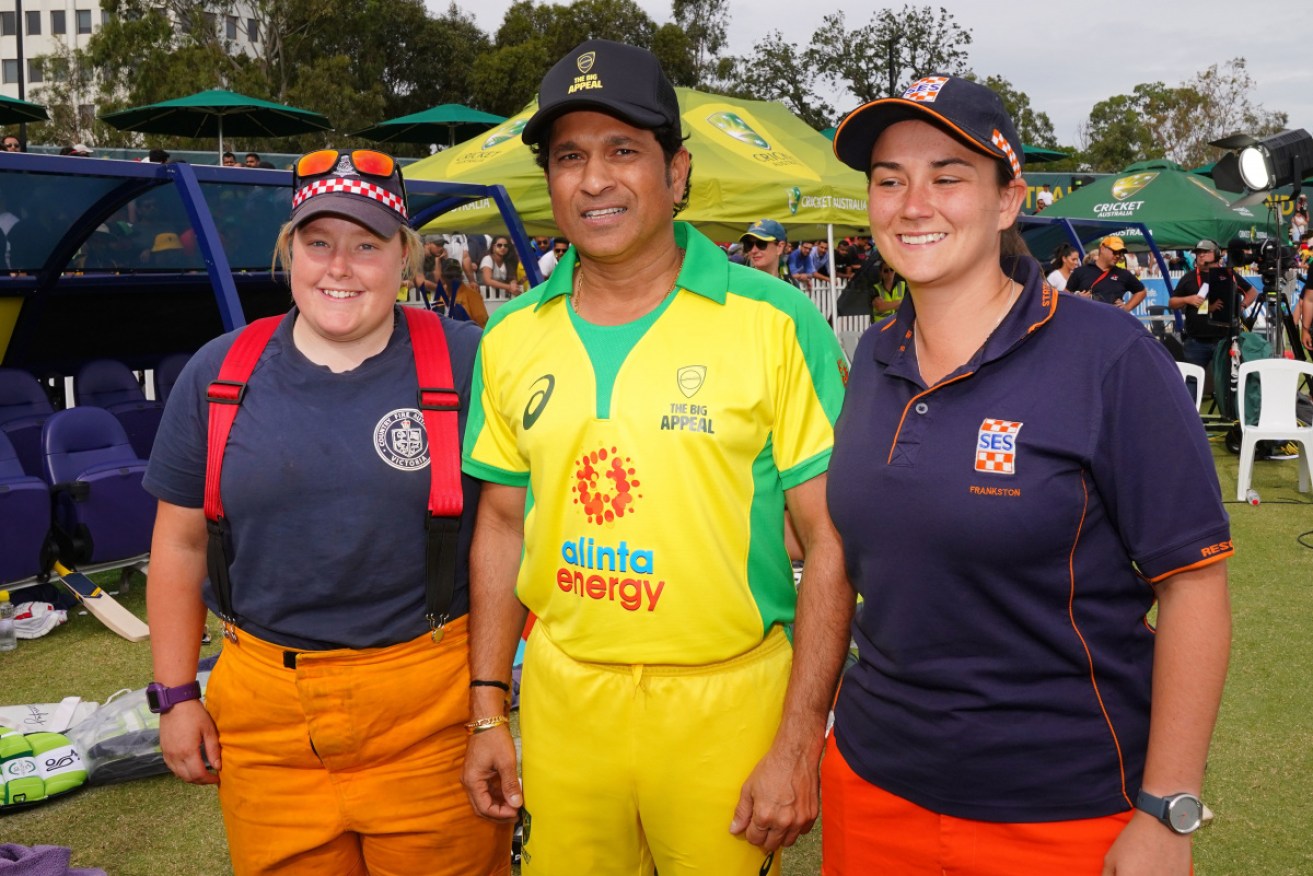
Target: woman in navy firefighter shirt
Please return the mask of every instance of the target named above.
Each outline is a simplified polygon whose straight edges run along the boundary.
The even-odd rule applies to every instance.
[[[1021,176],[1021,142],[997,95],[977,83],[941,74],[914,83],[903,96],[874,101],[851,113],[839,128],[834,151],[846,164],[870,174],[869,211],[878,250],[906,280],[911,292],[895,315],[867,331],[856,351],[832,461],[828,500],[844,542],[848,572],[865,603],[853,626],[861,657],[843,681],[823,772],[825,874],[1145,874],[1187,876],[1191,866],[1191,833],[1200,823],[1204,763],[1225,677],[1230,631],[1225,560],[1233,551],[1209,447],[1177,370],[1163,348],[1128,314],[1054,292],[1012,228],[1027,188]],[[1177,449],[1169,466],[1145,451],[1146,436]],[[1145,617],[1157,599],[1157,632]]]

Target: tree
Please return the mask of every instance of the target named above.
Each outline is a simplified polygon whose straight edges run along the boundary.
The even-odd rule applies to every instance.
[[[834,124],[835,109],[816,96],[816,66],[810,51],[801,51],[778,31],[772,31],[758,44],[751,56],[733,60],[731,70],[722,70],[730,95],[735,96],[781,102],[793,113],[815,129],[821,130]]]
[[[917,78],[935,72],[962,74],[967,71],[967,48],[972,42],[971,30],[960,27],[945,8],[905,6],[898,13],[888,8],[877,11],[866,25],[854,28],[847,25],[843,12],[826,15],[812,38],[810,56],[823,78],[836,87],[846,90],[861,104],[883,97],[894,96]]]
[[[1251,99],[1256,87],[1243,58],[1236,58],[1222,66],[1215,64],[1172,88],[1160,82],[1138,84],[1129,95],[1118,95],[1096,104],[1082,130],[1085,161],[1095,170],[1116,171],[1135,161],[1163,157],[1190,168],[1216,159],[1219,151],[1208,142],[1239,131],[1261,137],[1280,131],[1289,119],[1285,113],[1268,111]]]
[[[1260,138],[1283,130],[1288,120],[1287,113],[1269,111],[1253,101],[1257,84],[1248,73],[1246,60],[1240,56],[1222,65],[1214,64],[1185,82],[1174,92],[1177,102],[1172,105],[1159,107],[1154,120],[1163,154],[1184,166],[1195,166],[1219,158],[1219,150],[1208,143],[1240,131]]]
[[[1057,150],[1058,144],[1051,119],[1046,113],[1035,111],[1031,106],[1027,93],[1017,90],[1007,79],[997,75],[992,75],[985,78],[981,83],[999,95],[1007,112],[1011,118],[1023,143]],[[981,81],[972,73],[966,77],[976,81]]]
[[[728,25],[728,0],[673,0],[672,13],[679,30],[685,35],[692,48],[692,64],[697,74],[691,86],[704,89],[715,81],[719,55],[725,44]]]
[[[606,39],[651,49],[659,30],[651,18],[632,0],[578,0],[570,5],[537,5],[529,0],[519,0],[508,8],[494,38],[492,48],[474,61],[470,83],[476,104],[492,112],[509,115],[519,112],[536,94],[542,78],[556,62],[582,41],[595,38]],[[671,44],[668,33],[662,41],[667,48]]]
[[[1090,170],[1102,172],[1115,172],[1134,162],[1147,158],[1155,152],[1154,133],[1144,115],[1145,107],[1162,99],[1161,95],[1166,89],[1162,83],[1138,84],[1131,95],[1117,95],[1100,102],[1093,107],[1089,118],[1081,127],[1082,151],[1083,160]]]
[[[38,96],[51,109],[54,122],[43,136],[56,141],[83,140],[106,146],[173,145],[177,138],[148,137],[116,130],[91,116],[90,107],[100,112],[177,97],[190,92],[220,86],[250,63],[244,56],[227,54],[218,28],[226,7],[221,3],[204,8],[198,3],[170,0],[161,7],[140,0],[105,0],[106,21],[83,50],[61,50],[43,60],[51,74]]]

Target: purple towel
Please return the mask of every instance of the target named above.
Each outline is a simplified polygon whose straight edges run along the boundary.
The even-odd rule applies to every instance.
[[[0,873],[4,876],[106,876],[105,871],[97,868],[86,868],[70,869],[71,850],[66,847],[43,845],[32,847],[0,842]]]

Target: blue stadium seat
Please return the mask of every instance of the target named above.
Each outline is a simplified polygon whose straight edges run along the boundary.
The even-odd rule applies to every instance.
[[[55,413],[47,419],[42,436],[46,478],[52,486],[54,501],[54,524],[52,535],[58,556],[67,565],[106,567],[127,564],[149,552],[157,501],[141,487],[147,463],[136,454],[120,422],[108,411],[99,407],[82,406]]]
[[[163,402],[147,400],[145,394],[133,373],[123,363],[109,359],[98,359],[83,364],[75,375],[73,388],[76,405],[98,407],[110,411],[122,424],[138,457],[148,460],[163,411]]]
[[[51,498],[48,486],[39,478],[26,474],[8,438],[0,431],[0,589],[42,573],[42,551],[50,528]]]
[[[163,357],[154,371],[154,378],[155,398],[162,403],[167,402],[168,396],[173,386],[176,382],[183,368],[190,359],[192,354],[176,353]]]
[[[29,372],[19,369],[0,368],[0,430],[9,439],[26,474],[39,476],[42,472],[41,431],[44,422],[53,412],[53,407],[39,381]]]

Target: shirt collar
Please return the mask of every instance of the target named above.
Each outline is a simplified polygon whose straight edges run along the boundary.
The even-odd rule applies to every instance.
[[[673,226],[676,245],[685,252],[684,261],[676,282],[677,286],[721,304],[725,303],[728,285],[729,260],[722,249],[688,223],[675,221]],[[577,257],[575,249],[571,247],[547,280],[535,290],[538,297],[535,309],[540,308],[554,298],[571,294]]]
[[[1022,286],[1017,302],[981,348],[971,359],[949,377],[966,372],[974,372],[984,364],[1005,356],[1046,324],[1056,311],[1060,296],[1046,281],[1037,262],[1030,258],[1004,259],[1002,269]],[[892,374],[916,380],[919,373],[914,361],[912,328],[915,321],[915,308],[912,296],[907,295],[893,317],[873,329],[879,333],[874,346],[874,359],[889,368]]]

